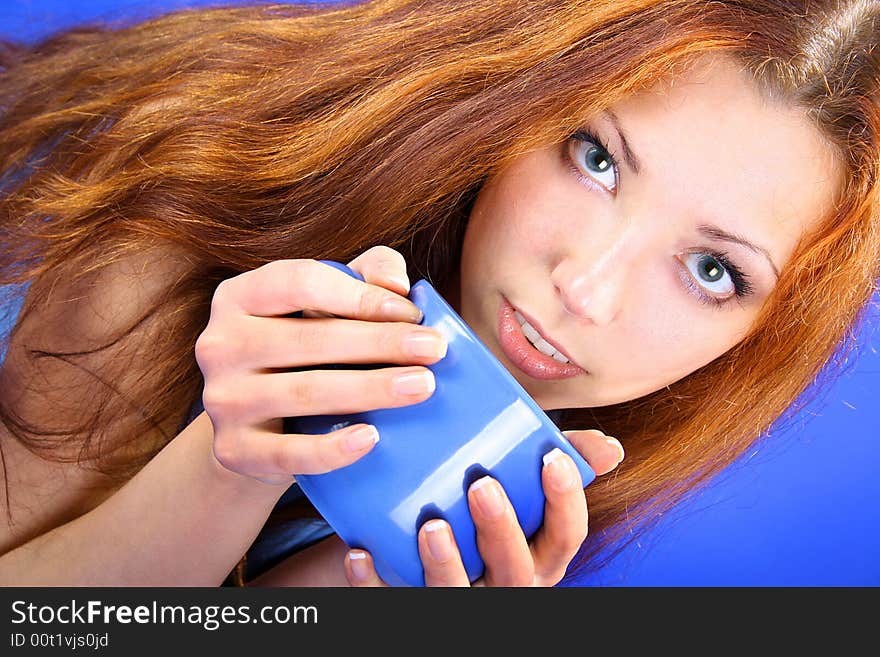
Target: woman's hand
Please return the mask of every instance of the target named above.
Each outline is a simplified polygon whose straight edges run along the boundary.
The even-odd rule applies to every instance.
[[[554,449],[543,458],[542,481],[546,499],[544,521],[529,545],[517,521],[514,510],[500,484],[488,476],[473,483],[468,492],[469,508],[477,530],[477,545],[485,565],[485,574],[473,584],[479,586],[553,586],[559,582],[587,535],[588,512],[580,474],[571,458],[560,450]],[[431,520],[420,528],[418,544],[427,586],[471,586],[449,525],[444,520]],[[610,472],[623,460],[624,452],[619,442],[597,430],[566,432],[566,436],[598,475]],[[344,567],[348,581],[353,586],[385,586],[376,573],[370,554],[362,550],[352,550],[346,555]]]
[[[214,429],[214,457],[227,469],[270,484],[290,484],[293,473],[319,474],[346,466],[368,453],[378,438],[371,426],[359,423],[319,437],[282,433],[283,418],[306,415],[345,414],[417,404],[428,398],[434,390],[433,374],[425,365],[435,363],[446,354],[446,339],[435,329],[411,325],[420,321],[421,313],[406,297],[409,287],[403,256],[386,246],[373,247],[348,264],[366,279],[363,283],[326,264],[306,259],[276,261],[222,282],[214,293],[209,323],[196,342],[195,354],[205,380],[203,403]],[[423,366],[343,371],[306,368],[339,363],[392,363]],[[303,317],[293,318],[288,315],[303,310]]]

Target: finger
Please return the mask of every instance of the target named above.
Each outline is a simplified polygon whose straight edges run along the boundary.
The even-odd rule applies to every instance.
[[[221,283],[215,291],[211,314],[229,306],[233,306],[250,315],[267,317],[287,315],[305,309],[321,311],[337,316],[370,321],[398,321],[419,322],[422,312],[409,300],[384,288],[360,281],[329,265],[311,259],[295,259],[274,261]]]
[[[468,490],[468,501],[477,531],[477,545],[485,565],[484,583],[489,586],[531,586],[534,582],[534,563],[527,541],[516,518],[515,512],[501,485],[491,477],[486,476],[473,483]]]
[[[426,587],[469,587],[470,583],[450,527],[446,521],[438,519],[433,519],[424,524],[418,535],[418,547],[424,570]]]
[[[409,295],[410,285],[405,259],[402,254],[388,246],[380,245],[369,249],[350,262],[348,266],[362,275],[366,282],[392,290],[403,296]]]
[[[607,474],[621,463],[625,455],[623,447],[616,438],[608,436],[601,431],[594,429],[583,431],[566,431],[562,433],[584,458],[597,475]]]
[[[219,432],[215,435],[214,448],[215,459],[230,470],[268,475],[322,474],[349,465],[368,453],[379,440],[378,432],[371,425],[357,424],[327,434],[317,435],[283,434],[258,431],[248,431],[232,437]]]
[[[388,585],[380,578],[376,572],[372,558],[370,554],[363,550],[352,550],[348,552],[344,561],[344,568],[348,582],[353,587],[387,587]]]
[[[252,423],[276,418],[306,415],[347,414],[377,409],[396,408],[422,402],[432,395],[437,385],[432,371],[424,367],[392,367],[366,370],[308,370],[300,372],[281,372],[269,374],[254,374],[241,377],[237,396],[235,388],[228,386],[221,392],[215,392],[213,387],[206,386],[203,396],[204,406],[210,412],[222,412],[243,422]]]
[[[286,368],[335,363],[416,363],[432,364],[445,356],[449,344],[442,333],[434,328],[402,322],[380,323],[348,319],[312,319],[305,321],[298,319],[243,316],[240,320],[241,327],[237,334],[241,337],[231,344],[227,341],[216,348],[226,350],[224,358],[231,362],[246,363],[254,369],[267,368]]]
[[[544,465],[542,471],[542,482],[546,500],[543,525],[534,536],[531,547],[535,567],[536,583],[541,586],[555,586],[565,574],[567,568],[587,536],[588,526],[587,506],[580,474],[572,459],[557,447],[544,456]]]

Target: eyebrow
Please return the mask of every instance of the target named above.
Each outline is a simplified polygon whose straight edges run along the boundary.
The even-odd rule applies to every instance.
[[[616,130],[623,149],[624,158],[630,169],[637,175],[640,173],[641,165],[638,159],[631,149],[627,140],[625,134],[620,125],[619,118],[609,109],[605,109],[604,112],[609,118],[612,124]]]
[[[712,239],[736,243],[746,247],[754,252],[764,256],[770,264],[777,279],[779,278],[779,271],[767,250],[753,243],[741,236],[727,232],[714,225],[702,224],[698,227],[698,231],[707,237]]]

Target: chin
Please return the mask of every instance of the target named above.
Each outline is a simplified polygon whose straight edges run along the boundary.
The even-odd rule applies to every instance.
[[[545,411],[549,411],[566,409],[587,407],[596,405],[582,398],[575,400],[570,400],[562,399],[557,395],[528,391],[538,405]]]
[[[582,394],[576,399],[566,400],[554,395],[541,394],[539,393],[532,396],[543,410],[547,411],[564,409],[587,408],[596,408],[614,405],[634,400],[644,395],[630,395],[624,394],[612,395],[604,394],[598,395],[584,394],[581,390]]]

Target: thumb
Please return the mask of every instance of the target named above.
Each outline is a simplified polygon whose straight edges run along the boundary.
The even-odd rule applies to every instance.
[[[407,264],[401,253],[387,246],[379,245],[369,249],[350,262],[348,266],[362,275],[367,283],[383,287],[404,296],[409,295],[410,283],[407,273]]]
[[[562,431],[563,434],[587,462],[597,475],[606,474],[618,466],[625,456],[624,448],[616,438],[608,436],[598,429]]]

